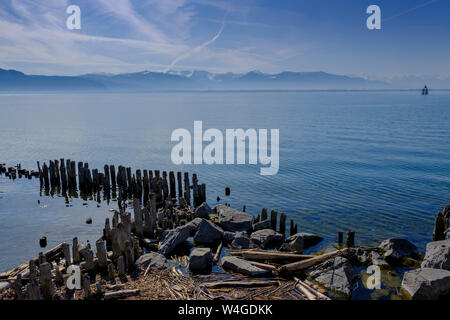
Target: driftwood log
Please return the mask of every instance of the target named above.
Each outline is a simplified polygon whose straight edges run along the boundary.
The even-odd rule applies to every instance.
[[[340,254],[344,254],[349,251],[347,250],[349,249],[346,249],[342,250],[338,250],[327,253],[311,258],[301,261],[288,264],[284,265],[279,268],[279,272],[281,273],[286,272],[292,272],[305,270],[311,267],[323,262]]]
[[[259,287],[274,286],[278,286],[280,282],[276,281],[219,281],[217,282],[212,282],[200,284],[201,287],[205,287],[209,289],[222,288],[234,288],[238,287],[245,288]]]
[[[288,260],[295,261],[309,259],[315,257],[311,255],[306,255],[291,253],[285,253],[272,251],[254,250],[245,250],[243,251],[231,251],[230,254],[234,256],[239,256],[245,259],[254,260],[260,260],[264,261],[269,260],[275,260],[284,261]]]
[[[129,297],[138,295],[140,294],[140,290],[138,289],[135,289],[131,290],[124,290],[112,292],[105,293],[104,295],[104,299],[107,300],[112,300],[121,299]]]

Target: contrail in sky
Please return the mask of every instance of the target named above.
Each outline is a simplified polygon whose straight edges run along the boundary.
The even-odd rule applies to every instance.
[[[180,56],[174,59],[172,62],[163,72],[166,73],[172,69],[178,62],[183,60],[192,55],[193,54],[198,52],[207,46],[214,42],[219,38],[223,31],[224,30],[226,18],[227,14],[226,14],[223,19],[221,27],[217,34],[212,38],[204,43],[192,49]]]
[[[384,20],[384,21],[388,21],[393,19],[411,12],[417,9],[419,9],[434,3],[439,1],[441,0],[432,0],[417,6],[409,9],[405,11],[392,16],[385,19]]]

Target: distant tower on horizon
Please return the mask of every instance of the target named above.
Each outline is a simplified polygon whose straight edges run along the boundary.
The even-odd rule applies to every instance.
[[[429,91],[426,85],[425,85],[423,89],[422,90],[422,95],[428,95]]]

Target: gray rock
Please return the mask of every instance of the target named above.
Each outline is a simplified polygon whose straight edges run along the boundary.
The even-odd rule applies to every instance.
[[[249,214],[229,207],[225,205],[218,205],[215,209],[219,216],[219,224],[224,230],[236,232],[243,231],[249,231],[252,227],[253,221],[253,217]]]
[[[354,284],[358,276],[349,261],[343,257],[339,256],[334,258],[327,261],[320,266],[316,269],[308,274],[318,282],[327,288],[338,293],[343,294],[347,296],[351,296]]]
[[[159,253],[155,252],[150,252],[139,257],[135,262],[136,266],[145,270],[149,265],[151,269],[165,269],[171,266],[168,262],[165,256]]]
[[[423,268],[405,272],[402,282],[402,288],[408,292],[412,299],[417,300],[434,300],[450,294],[450,271],[440,269],[426,268]]]
[[[168,254],[174,250],[176,246],[182,243],[190,236],[190,232],[191,228],[187,225],[185,225],[176,228],[176,229],[167,230],[163,235],[163,237],[159,243],[159,253],[164,254],[164,255]]]
[[[210,214],[214,214],[214,212],[205,201],[204,203],[197,208],[194,213],[194,214],[196,217],[208,219]]]
[[[200,224],[203,220],[202,218],[196,218],[194,219],[183,226],[184,227],[188,229],[190,234],[192,235],[196,233],[198,229]]]
[[[198,230],[194,237],[194,242],[199,243],[213,243],[217,241],[222,239],[223,235],[223,231],[222,229],[211,222],[203,219],[201,223],[199,225]]]
[[[189,260],[189,269],[193,272],[205,272],[211,269],[213,258],[210,248],[195,248],[190,255]]]
[[[314,234],[301,232],[302,233],[297,233],[291,236],[285,240],[285,245],[282,247],[286,250],[291,251],[300,251],[306,249],[319,243],[323,240],[323,238],[319,236]]]
[[[231,244],[232,249],[239,249],[237,250],[244,249],[255,248],[257,247],[254,243],[250,238],[246,232],[239,232],[238,234],[237,232]]]
[[[259,276],[267,274],[267,271],[263,269],[254,266],[245,260],[232,256],[227,256],[222,258],[220,264],[222,268],[227,269],[250,276]]]
[[[237,233],[228,231],[224,231],[223,235],[223,239],[229,243],[231,243],[234,239]]]
[[[282,235],[278,233],[271,229],[264,229],[252,233],[250,238],[254,243],[258,245],[262,248],[271,247],[269,246],[279,245],[282,241]]]
[[[378,266],[382,269],[386,269],[390,267],[388,263],[384,260],[380,254],[374,251],[372,252],[371,253],[371,261],[372,265],[374,265]]]
[[[444,235],[446,239],[450,239],[450,228],[449,228],[445,231]]]
[[[2,292],[2,291],[7,289],[11,287],[11,282],[6,281],[4,282],[0,282],[0,292]]]
[[[369,252],[360,247],[356,248],[354,248],[352,254],[353,252],[353,254],[360,264],[365,265],[369,265],[367,264],[371,263],[371,257]]]
[[[383,241],[378,247],[384,251],[383,258],[389,263],[396,262],[400,262],[404,258],[418,258],[418,252],[417,247],[406,239],[398,238],[390,238]]]
[[[423,268],[430,268],[443,269],[450,270],[450,239],[445,240],[437,241],[428,243],[426,247],[426,251],[424,259],[421,266]]]
[[[271,221],[269,220],[265,220],[254,224],[253,227],[253,231],[264,230],[262,229],[267,229],[271,228]]]

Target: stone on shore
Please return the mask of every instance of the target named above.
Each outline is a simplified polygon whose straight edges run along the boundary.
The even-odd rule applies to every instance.
[[[334,258],[327,261],[313,271],[312,271],[307,274],[316,280],[319,283],[325,287],[339,294],[344,294],[347,296],[351,296],[353,286],[355,282],[358,277],[358,275],[354,270],[350,262],[344,257],[339,256]]]
[[[171,266],[168,262],[165,256],[159,253],[155,252],[151,252],[146,254],[139,257],[135,262],[136,266],[145,270],[149,265],[151,269],[165,269]]]
[[[389,263],[399,263],[402,259],[407,258],[418,258],[418,252],[417,247],[406,239],[398,238],[390,238],[381,242],[379,246],[384,252],[383,258]]]
[[[219,225],[225,230],[235,232],[243,231],[247,231],[251,229],[253,225],[253,217],[249,214],[229,207],[225,205],[219,205],[215,207],[215,209],[219,216]]]
[[[183,226],[178,227],[175,229],[167,230],[163,235],[163,237],[159,243],[159,253],[166,255],[173,251],[176,247],[178,245],[186,241],[190,234],[191,229],[188,224]]]
[[[197,208],[194,213],[195,217],[203,218],[205,219],[209,219],[209,215],[212,214],[214,214],[214,212],[209,206],[206,202],[203,203]]]
[[[421,266],[423,268],[430,268],[443,269],[450,270],[450,239],[446,239],[448,240],[435,241],[428,243],[426,247],[426,251],[424,259]]]
[[[226,242],[231,243],[234,239],[237,233],[228,231],[224,231],[223,236],[223,238]]]
[[[405,272],[402,282],[402,288],[407,291],[413,300],[435,300],[441,297],[450,295],[450,271],[440,269],[426,268],[423,268]]]
[[[314,234],[301,232],[302,233],[297,233],[293,235],[286,239],[284,244],[283,245],[283,250],[290,251],[301,251],[308,248],[313,246],[319,243],[323,240],[323,238],[319,236]]]
[[[231,270],[245,275],[252,276],[260,276],[265,274],[269,271],[254,266],[247,261],[236,257],[231,256],[227,256],[222,258],[220,264],[222,268]]]
[[[381,269],[385,269],[390,268],[389,264],[384,260],[380,254],[374,251],[372,252],[371,253],[371,257],[372,265],[375,265],[381,268]]]
[[[206,243],[210,244],[215,242],[221,240],[223,236],[223,230],[210,221],[203,219],[199,225],[198,230],[194,237],[194,242],[199,243]]]
[[[265,229],[269,229],[271,226],[271,221],[269,220],[265,220],[254,224],[253,227],[253,231],[256,231]]]
[[[201,218],[195,218],[195,219],[187,223],[183,226],[182,227],[186,228],[189,230],[189,234],[193,235],[197,232],[198,228],[202,222],[204,220]]]
[[[281,234],[276,232],[272,229],[264,229],[252,233],[250,239],[256,244],[262,248],[266,248],[278,245],[282,242],[282,236]]]
[[[210,270],[212,266],[213,257],[210,248],[195,248],[190,255],[189,260],[189,270],[193,272],[197,272],[202,273],[206,272]]]
[[[255,248],[257,247],[246,232],[239,232],[237,233],[236,233],[234,238],[231,244],[232,249],[238,249],[236,250],[245,249]]]

